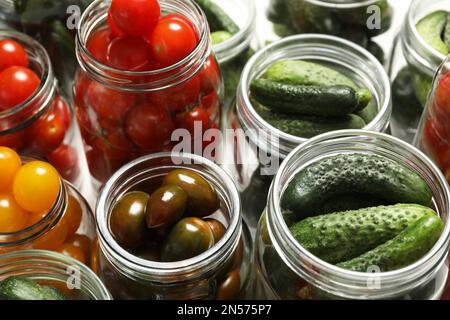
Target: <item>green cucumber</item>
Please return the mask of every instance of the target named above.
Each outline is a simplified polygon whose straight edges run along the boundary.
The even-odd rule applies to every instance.
[[[212,32],[211,35],[212,45],[216,45],[226,41],[232,37],[233,35],[230,33],[226,31],[214,31],[216,32]]]
[[[353,112],[361,106],[364,108],[371,99],[371,93],[363,88],[357,91],[347,86],[331,86],[327,87],[323,86],[291,85],[264,79],[253,80],[250,86],[251,92],[254,98],[259,102],[275,112],[279,112],[319,116],[332,117],[337,117],[347,115]]]
[[[65,300],[66,298],[61,292],[51,287],[47,286],[42,286],[33,281],[27,279],[22,277],[17,277],[13,276],[6,279],[0,282],[0,300]]]
[[[325,261],[333,264],[349,260],[355,258],[395,237],[408,227],[420,219],[430,214],[434,215],[436,213],[431,209],[423,206],[411,204],[399,204],[391,206],[382,206],[349,211],[332,213],[308,218],[298,222],[290,227],[290,231],[294,237],[303,247],[316,256]]]
[[[429,213],[408,227],[394,238],[379,246],[372,250],[365,253],[360,256],[348,261],[337,264],[338,267],[354,271],[367,272],[370,267],[376,266],[382,272],[393,271],[409,265],[415,262],[424,256],[435,245],[442,233],[444,225],[441,219],[437,215]]]
[[[337,196],[331,198],[324,202],[320,214],[324,213],[341,212],[341,211],[356,210],[364,208],[375,207],[388,204],[385,200],[374,197],[373,196],[361,193],[349,193],[347,194],[341,194]]]
[[[377,106],[374,100],[371,100],[369,104],[363,109],[355,113],[357,115],[360,117],[368,124],[378,115],[379,111]]]
[[[225,13],[223,9],[211,0],[195,0],[196,2],[201,8],[204,12],[206,16],[212,32],[219,31],[226,31],[232,34],[237,34],[240,30],[237,24]]]
[[[447,20],[447,12],[443,11],[436,11],[421,19],[416,25],[416,28],[418,32],[428,45],[429,45],[436,50],[445,55],[448,55],[449,50],[442,38],[442,35],[444,31]]]
[[[450,52],[450,11],[448,14],[447,12],[446,26],[444,32],[444,42],[447,47],[447,48]]]
[[[289,184],[282,197],[281,204],[282,208],[292,212],[300,219],[316,215],[321,212],[323,203],[333,197],[354,192],[363,193],[385,200],[391,203],[414,203],[426,206],[431,205],[432,193],[430,187],[417,173],[406,167],[382,156],[356,153],[357,154],[344,154],[328,157],[310,165],[298,172]]]

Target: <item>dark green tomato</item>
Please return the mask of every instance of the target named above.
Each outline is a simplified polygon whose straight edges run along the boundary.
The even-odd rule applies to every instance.
[[[240,277],[239,270],[234,270],[226,275],[226,276],[218,285],[216,297],[217,300],[235,300],[239,298],[240,290]]]
[[[199,255],[206,251],[214,245],[214,235],[208,223],[199,218],[193,217],[189,217],[181,220],[173,227],[166,240],[163,246],[161,255],[162,261],[167,262],[179,261],[191,258]]]
[[[212,214],[220,208],[220,202],[216,192],[208,182],[204,178],[192,171],[180,169],[171,171],[164,179],[163,182],[163,186],[172,185],[176,185],[182,188],[186,193],[188,198],[187,203],[187,213],[189,216],[204,217]]]
[[[159,228],[170,225],[181,219],[185,211],[187,200],[187,195],[182,188],[176,185],[167,185],[158,189],[151,194],[146,209],[146,217],[147,227],[151,229]]]
[[[214,238],[216,244],[224,235],[226,231],[226,227],[219,221],[215,219],[209,218],[211,219],[205,219],[205,220],[209,225],[214,235]]]
[[[149,199],[149,195],[143,192],[133,191],[123,196],[115,205],[111,213],[110,220],[110,228],[113,235],[117,242],[122,246],[128,249],[132,249],[142,245],[145,239],[146,224],[145,215],[147,203]]]

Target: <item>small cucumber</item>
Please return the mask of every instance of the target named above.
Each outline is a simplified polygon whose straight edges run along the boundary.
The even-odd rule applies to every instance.
[[[201,8],[204,12],[206,16],[212,32],[219,31],[226,31],[232,34],[237,34],[240,30],[237,24],[225,13],[223,9],[211,0],[195,0],[196,2]]]
[[[230,33],[226,31],[214,31],[216,32],[212,32],[211,35],[212,45],[216,45],[226,41],[232,37],[233,35]]]
[[[409,265],[415,262],[425,255],[434,245],[438,240],[444,227],[442,220],[437,215],[429,213],[411,225],[394,238],[379,246],[372,250],[365,253],[360,256],[348,261],[337,264],[338,267],[354,271],[367,272],[369,267],[378,267],[381,272],[396,270]]]
[[[448,55],[449,50],[443,40],[442,35],[444,31],[447,19],[447,12],[443,11],[436,11],[421,19],[416,25],[416,28],[418,32],[428,45],[429,45],[436,50],[445,55]]]
[[[431,205],[432,193],[430,187],[418,174],[410,169],[387,158],[376,155],[354,153],[356,154],[342,154],[328,157],[310,165],[298,172],[289,184],[282,197],[281,205],[284,210],[292,211],[300,219],[316,215],[322,210],[323,203],[333,197],[354,192],[367,194],[392,203],[414,203],[426,206]]]
[[[42,286],[33,281],[20,277],[16,277],[12,276],[0,282],[0,300],[65,300],[66,298],[62,293],[55,289],[51,287],[47,286]]]
[[[368,124],[377,116],[379,111],[377,106],[373,99],[371,100],[369,104],[363,109],[355,113],[357,115],[360,117]]]
[[[279,112],[330,117],[337,117],[347,115],[353,112],[361,106],[365,107],[371,99],[371,93],[363,88],[357,91],[347,86],[320,86],[292,85],[280,83],[264,79],[257,79],[252,82],[250,87],[253,97],[262,104],[275,112]]]
[[[398,204],[391,206],[382,206],[328,214],[307,218],[291,226],[290,230],[295,239],[306,249],[313,254],[323,260],[333,264],[355,258],[368,251],[373,249],[398,235],[406,228],[425,216],[435,214],[432,209],[418,205],[410,204]]]

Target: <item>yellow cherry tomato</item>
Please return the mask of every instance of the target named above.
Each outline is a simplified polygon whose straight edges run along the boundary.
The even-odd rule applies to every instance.
[[[12,195],[5,193],[0,193],[0,233],[9,233],[19,231],[24,228],[28,218],[28,213],[19,206]]]
[[[32,161],[22,166],[17,173],[13,182],[13,193],[16,200],[19,205],[26,210],[32,212],[44,212],[50,210],[56,201],[60,187],[60,178],[56,169],[46,162],[38,161]]]
[[[5,147],[0,147],[0,192],[9,191],[12,186],[13,181],[16,174],[21,166],[21,160],[18,154],[12,149]]]
[[[34,225],[44,219],[48,214],[47,210],[43,212],[30,213],[28,216],[28,218],[26,223],[26,227],[29,227]]]
[[[80,204],[78,200],[72,196],[69,196],[68,199],[67,209],[62,219],[62,223],[66,224],[67,228],[67,236],[69,237],[75,234],[79,227],[81,223],[82,217],[82,209]]]

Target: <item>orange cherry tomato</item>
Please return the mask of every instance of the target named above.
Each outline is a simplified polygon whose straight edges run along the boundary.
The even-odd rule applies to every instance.
[[[60,178],[58,173],[55,168],[46,162],[38,161],[33,161],[26,164],[20,168],[15,177],[13,183],[13,194],[18,204],[27,211],[34,212],[41,212],[48,211],[51,209],[55,202],[59,193],[60,185]]]
[[[86,257],[84,253],[80,248],[68,243],[65,243],[59,247],[56,251],[73,258],[85,264],[86,264]]]
[[[5,193],[0,193],[0,233],[8,233],[20,231],[24,228],[28,218],[28,213],[19,206],[12,195]]]
[[[9,191],[12,186],[12,183],[16,174],[21,166],[21,160],[18,154],[13,150],[9,148],[5,147],[0,147],[0,190],[1,192],[5,191]]]
[[[67,226],[60,221],[44,234],[38,237],[37,239],[33,241],[32,246],[33,249],[51,250],[55,250],[62,245],[65,241],[67,237]]]
[[[87,261],[88,262],[89,262],[91,253],[91,239],[85,235],[75,234],[66,240],[65,244],[66,244],[79,248],[83,253]]]
[[[92,246],[90,264],[91,269],[95,272],[93,273],[98,273],[99,265],[99,244],[98,237],[93,241]]]
[[[29,227],[34,225],[44,219],[48,214],[47,210],[43,212],[31,213],[28,216],[28,218],[26,223],[26,227]]]
[[[67,230],[67,236],[70,237],[75,234],[79,227],[81,223],[82,217],[82,209],[80,204],[77,199],[76,200],[73,196],[69,195],[68,200],[67,209],[62,219],[62,223],[66,224]]]

